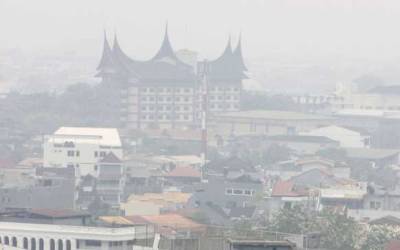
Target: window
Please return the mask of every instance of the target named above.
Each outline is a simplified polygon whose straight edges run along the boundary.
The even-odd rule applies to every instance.
[[[39,240],[39,250],[44,250],[44,241],[41,237]],[[71,250],[70,248],[69,250]]]
[[[79,157],[80,155],[80,151],[78,151],[80,150],[76,151],[76,156]]]
[[[184,110],[186,111],[189,111],[189,106],[184,106]]]
[[[234,189],[233,192],[234,195],[242,195],[243,194],[243,190],[239,189]]]
[[[147,101],[147,97],[141,97],[141,101]]]
[[[180,97],[175,97],[175,101],[179,102],[180,101]]]
[[[232,195],[233,193],[233,189],[226,189],[226,194],[228,195]]]
[[[189,116],[188,115],[184,115],[184,120],[189,120]]]
[[[58,241],[58,250],[63,250],[63,242],[60,238]]]
[[[373,209],[377,210],[381,208],[381,202],[375,201],[371,201],[370,204],[370,208]]]
[[[32,250],[36,250],[36,239],[35,238],[31,238],[31,245],[30,249]]]
[[[55,241],[56,240],[52,239],[50,241],[50,250],[55,250]]]
[[[17,247],[17,238],[16,237],[12,237],[12,245],[13,247]]]
[[[94,157],[96,157],[97,159],[98,155],[98,151],[94,151]]]
[[[142,106],[141,109],[142,111],[146,111],[147,109],[147,107],[146,106]]]
[[[69,150],[67,152],[67,156],[69,157],[73,157],[75,155],[75,151]]]
[[[155,93],[155,89],[154,88],[150,88],[149,91],[153,93],[154,91]]]
[[[28,240],[25,236],[23,239],[23,247],[24,249],[28,249]]]
[[[100,157],[105,157],[106,156],[106,152],[105,151],[101,151],[100,153]]]
[[[252,194],[252,190],[246,190],[245,189],[244,194],[247,195],[251,196]]]
[[[153,102],[154,100],[155,102],[155,97],[149,97],[149,100]]]
[[[189,88],[185,88],[184,91],[185,93],[189,93],[190,91],[190,89]]]
[[[158,97],[158,100],[161,102],[165,101],[164,100],[164,98],[162,97]]]
[[[101,245],[101,241],[95,240],[85,240],[85,245],[88,246],[93,246],[100,247]]]
[[[191,100],[187,97],[185,97],[184,100],[185,102],[189,102]]]

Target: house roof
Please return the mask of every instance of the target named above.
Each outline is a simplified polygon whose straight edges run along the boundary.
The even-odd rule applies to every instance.
[[[180,177],[185,178],[183,177],[195,178],[199,178],[201,177],[201,173],[199,171],[192,167],[186,166],[178,166],[173,169],[173,170],[169,172],[164,175],[166,177],[176,177],[174,178]]]
[[[267,137],[267,139],[275,141],[297,142],[312,143],[337,143],[337,141],[336,141],[324,136],[320,136],[302,135],[275,135],[277,136],[273,136]]]
[[[389,215],[376,219],[370,221],[369,224],[374,225],[386,225],[399,226],[400,224],[400,218],[390,215]]]
[[[271,196],[278,197],[294,197],[305,196],[308,194],[301,190],[297,191],[295,189],[295,184],[291,181],[285,181],[279,180],[281,181],[276,182],[272,190]]]
[[[327,120],[331,120],[331,117],[312,114],[288,111],[272,110],[251,110],[247,111],[227,112],[216,116],[222,119],[231,118],[235,119],[238,118],[250,119],[271,120]]]
[[[127,201],[128,204],[130,201],[134,201],[149,202],[160,204],[169,203],[187,203],[191,195],[190,193],[176,192],[166,192],[164,193],[146,193],[142,195],[138,195],[134,194],[135,195],[130,195]]]
[[[164,227],[171,228],[175,230],[204,230],[204,225],[198,223],[190,219],[178,214],[163,214],[159,215],[137,216],[103,216],[99,219],[109,224],[128,225],[136,225],[141,224],[139,225],[151,224],[155,225],[159,227]]]
[[[90,214],[86,212],[68,209],[31,209],[27,211],[27,212],[31,214],[38,215],[45,217],[52,218],[59,218],[57,219],[65,218],[82,217],[86,217],[90,216]]]
[[[385,247],[385,250],[399,250],[400,248],[400,240],[394,240],[390,241]]]
[[[83,127],[60,127],[53,135],[48,138],[50,142],[60,143],[64,143],[68,141],[83,143],[97,143],[103,146],[108,146],[121,147],[121,143],[119,134],[117,129],[113,128],[105,128]]]
[[[109,152],[107,155],[100,160],[100,163],[113,163],[118,164],[122,162],[113,152]]]
[[[346,148],[347,157],[352,158],[360,159],[377,160],[395,156],[399,154],[400,150],[388,149],[367,148]]]

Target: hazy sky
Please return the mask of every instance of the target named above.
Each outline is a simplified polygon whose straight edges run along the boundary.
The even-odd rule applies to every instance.
[[[169,23],[171,39],[175,49],[188,48],[196,50],[206,57],[215,57],[224,48],[229,32],[235,37],[242,30],[245,55],[249,57],[263,57],[277,54],[298,56],[335,55],[400,58],[400,1],[396,0],[139,0],[16,0],[0,0],[0,49],[19,48],[25,51],[56,54],[72,51],[81,54],[97,55],[101,49],[103,27],[107,30],[111,37],[116,29],[124,49],[140,58],[150,57],[159,46],[166,19]]]

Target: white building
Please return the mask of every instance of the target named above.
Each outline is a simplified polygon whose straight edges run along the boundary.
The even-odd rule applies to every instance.
[[[349,129],[342,127],[331,125],[333,126],[328,126],[319,128],[306,132],[301,133],[302,135],[315,136],[323,136],[335,141],[339,142],[341,147],[351,148],[370,147],[370,136],[354,130]]]
[[[118,158],[122,159],[123,155],[120,137],[117,129],[111,128],[100,128],[78,127],[61,127],[52,135],[46,136],[44,143],[44,167],[66,167],[73,166],[76,170],[76,176],[83,176],[90,174],[94,176],[98,176],[98,168],[97,163],[110,152],[113,152]]]
[[[120,250],[133,249],[133,244],[139,240],[151,239],[155,237],[153,229],[145,226],[141,226],[118,228],[86,227],[82,226],[53,225],[41,224],[14,223],[12,222],[0,222],[0,245],[8,246],[20,249],[39,250],[74,250],[78,249],[83,250],[111,250],[116,249]]]

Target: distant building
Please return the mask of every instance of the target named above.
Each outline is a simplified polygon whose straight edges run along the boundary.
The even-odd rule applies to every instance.
[[[144,61],[135,60],[126,55],[121,48],[116,37],[112,48],[105,37],[103,53],[99,64],[97,68],[98,72],[97,77],[100,77],[105,84],[110,84],[121,89],[121,126],[128,129],[191,127],[200,127],[200,113],[202,105],[202,95],[203,91],[201,79],[203,65],[197,61],[197,54],[188,50],[174,51],[171,45],[167,29],[166,28],[163,42],[159,50],[150,60]],[[236,111],[240,109],[242,85],[242,80],[247,78],[244,72],[248,70],[243,62],[240,39],[236,48],[232,49],[230,39],[224,51],[217,59],[209,61],[208,86],[208,108],[210,112],[217,112]]]
[[[151,229],[144,226],[137,225],[123,228],[109,228],[95,227],[77,226],[61,225],[35,224],[8,222],[0,222],[0,240],[3,245],[15,247],[22,249],[52,250],[59,249],[71,250],[82,249],[125,250],[132,249],[134,245],[141,240],[151,240],[149,236],[153,238],[155,234],[150,232]]]
[[[103,202],[107,203],[113,208],[119,208],[122,198],[124,192],[125,182],[125,175],[123,166],[121,161],[113,152],[109,152],[104,158],[99,161],[98,166],[98,173],[96,189],[97,193]]]
[[[306,131],[331,124],[334,121],[332,117],[296,112],[269,110],[253,110],[249,111],[227,112],[215,115],[210,123],[211,130],[216,134],[223,136],[265,135],[272,136],[277,135],[295,135],[300,133]]]
[[[59,167],[57,168],[74,167],[76,170],[76,176],[78,177],[90,174],[97,177],[99,173],[98,168],[98,162],[110,152],[112,152],[120,159],[122,159],[122,148],[120,138],[117,129],[107,128],[72,127],[71,127],[61,127],[52,135],[47,136],[44,143],[44,167]]]
[[[252,249],[263,250],[293,250],[297,249],[295,244],[288,241],[275,241],[255,240],[229,240],[227,246],[224,250],[248,250]]]
[[[339,142],[341,147],[354,148],[361,148],[366,147],[366,148],[370,147],[370,134],[363,133],[353,129],[348,129],[348,128],[331,125],[331,126],[322,127],[311,130],[312,131],[303,132],[302,135],[313,136],[321,136],[326,137],[332,140]]]

